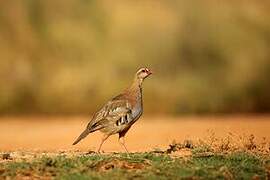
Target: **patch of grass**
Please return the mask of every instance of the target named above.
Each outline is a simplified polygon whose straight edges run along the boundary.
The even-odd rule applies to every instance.
[[[212,152],[212,150],[210,146],[206,145],[200,145],[202,146],[198,146],[193,149],[192,148],[192,152],[194,155],[199,154]]]
[[[229,176],[231,176],[235,178],[249,179],[253,177],[255,175],[257,175],[262,178],[264,177],[265,171],[263,164],[263,159],[254,155],[242,152],[239,153],[235,153],[227,155],[214,155],[210,157],[193,157],[192,159],[192,163],[194,163],[194,167],[196,168],[195,175],[201,176],[205,177],[218,178],[221,176],[225,176],[226,172],[228,177]]]
[[[17,162],[7,163],[7,164],[3,166],[4,165],[0,165],[1,170],[2,168],[2,174],[1,172],[0,177],[4,177],[8,176],[15,177],[19,170],[20,171],[25,171],[30,169],[31,168],[31,164],[27,162],[23,162],[25,161],[21,162]]]
[[[265,157],[244,152],[237,152],[239,153],[223,154],[214,154],[210,156],[198,156],[198,154],[185,158],[171,158],[168,154],[142,153],[133,153],[128,155],[123,153],[106,155],[90,154],[92,155],[79,155],[71,157],[61,155],[54,157],[45,156],[34,160],[30,162],[14,162],[8,161],[0,164],[0,178],[28,177],[32,178],[37,177],[52,177],[56,179],[109,179],[169,179],[189,178],[194,177],[205,179],[224,179],[228,178],[241,179],[249,179],[255,176],[261,178],[266,178],[267,173],[268,171],[266,167],[270,164],[269,156],[263,156]]]

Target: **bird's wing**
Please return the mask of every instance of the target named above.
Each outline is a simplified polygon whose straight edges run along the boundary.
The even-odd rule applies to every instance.
[[[114,123],[118,126],[124,124],[124,123],[128,123],[131,117],[131,106],[129,102],[127,100],[123,99],[113,99],[103,106],[94,116],[87,126],[87,129],[91,131],[95,131],[101,129],[107,125]]]

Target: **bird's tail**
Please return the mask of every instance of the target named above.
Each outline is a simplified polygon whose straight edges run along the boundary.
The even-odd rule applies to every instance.
[[[92,132],[87,129],[86,128],[74,142],[72,145],[75,145],[89,134],[90,132]]]

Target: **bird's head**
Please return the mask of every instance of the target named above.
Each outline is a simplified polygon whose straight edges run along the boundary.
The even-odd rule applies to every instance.
[[[143,80],[152,74],[152,72],[147,68],[140,68],[137,72],[136,74],[136,78],[142,81]]]

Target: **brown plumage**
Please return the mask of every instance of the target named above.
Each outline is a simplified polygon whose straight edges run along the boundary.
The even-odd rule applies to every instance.
[[[133,81],[132,85],[120,94],[108,102],[98,111],[94,115],[92,119],[88,124],[86,128],[76,140],[73,144],[74,145],[84,138],[90,133],[99,130],[104,133],[104,137],[103,137],[99,146],[98,151],[99,152],[104,141],[111,135],[119,133],[119,141],[121,145],[125,148],[126,152],[128,152],[124,142],[124,137],[127,132],[130,128],[139,118],[142,114],[143,110],[142,95],[142,83],[145,78],[152,74],[150,70],[146,68],[140,68],[137,72]]]

